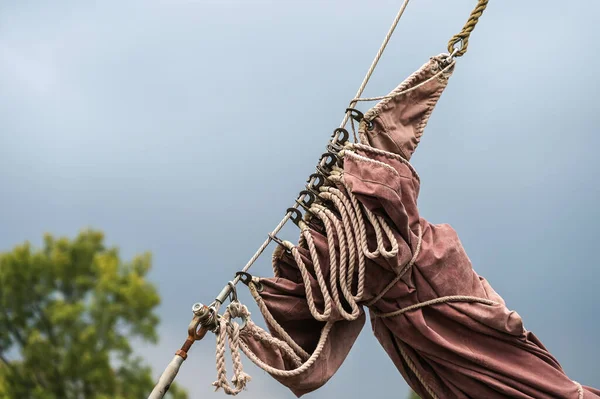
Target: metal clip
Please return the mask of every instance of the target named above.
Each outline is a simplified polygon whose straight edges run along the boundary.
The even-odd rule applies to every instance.
[[[188,336],[194,340],[194,341],[203,339],[206,334],[209,330],[208,326],[204,326],[201,320],[201,316],[194,315],[194,316],[188,327]],[[186,347],[182,347],[182,352],[178,354],[185,359],[187,356],[187,352],[191,346],[192,342],[188,344],[186,342]]]
[[[325,183],[325,179],[323,175],[318,173],[313,173],[308,177],[306,188],[310,191],[317,195],[319,194],[319,190],[323,185]]]
[[[336,153],[338,153],[343,150],[343,145],[337,142],[332,142],[329,142],[326,147],[328,151],[329,152],[338,154]]]
[[[250,283],[254,283],[258,292],[262,292],[263,288],[262,284],[259,282],[255,282],[252,275],[246,272],[241,271],[236,273],[236,276],[240,276],[240,281],[249,287]]]
[[[311,212],[310,209],[311,205],[315,202],[316,198],[315,194],[312,192],[308,190],[303,190],[299,193],[299,197],[300,198],[296,199],[296,203],[306,210],[306,211]],[[304,196],[309,196],[308,201],[299,199]]]
[[[249,284],[252,280],[252,275],[249,273],[241,271],[236,272],[236,277],[240,276],[239,277],[241,282],[248,286]]]
[[[289,208],[286,210],[286,214],[288,213],[292,213],[292,216],[291,214],[290,218],[297,226],[302,220],[302,215],[300,211],[298,209],[294,208]]]
[[[339,159],[336,154],[334,154],[331,152],[327,152],[322,154],[320,158],[319,162],[316,168],[317,172],[324,176],[328,176],[330,173],[332,167],[337,163]]]
[[[275,235],[271,233],[268,234],[268,235],[270,239],[279,245],[285,247],[283,240],[282,240]]]
[[[320,165],[319,164],[316,168],[317,172],[325,177],[329,175],[331,171],[326,169]]]
[[[342,144],[348,141],[349,138],[349,134],[347,130],[343,128],[336,128],[333,133],[331,137],[333,138],[335,142]],[[341,139],[339,136],[340,132],[342,134]]]
[[[360,111],[354,108],[347,108],[346,111],[346,113],[350,113],[350,117],[355,120],[355,121],[360,123],[364,118],[364,114]]]

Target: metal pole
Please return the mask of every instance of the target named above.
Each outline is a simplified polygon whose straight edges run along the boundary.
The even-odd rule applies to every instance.
[[[174,357],[162,374],[157,383],[155,387],[147,399],[162,399],[166,394],[172,383],[177,375],[181,365],[185,359],[179,355],[175,355]]]

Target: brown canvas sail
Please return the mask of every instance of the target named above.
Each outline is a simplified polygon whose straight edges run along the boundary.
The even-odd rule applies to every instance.
[[[365,323],[364,309],[368,308],[375,335],[409,385],[423,398],[600,398],[600,391],[582,386],[568,377],[559,364],[532,332],[526,330],[518,313],[510,309],[485,279],[476,273],[455,231],[447,224],[432,224],[420,217],[417,205],[420,181],[409,161],[419,142],[431,113],[454,69],[454,63],[443,56],[434,57],[364,115],[359,127],[360,144],[352,143],[331,149],[333,155],[322,175],[327,177],[313,187],[314,199],[304,204],[306,217],[296,221],[302,231],[298,244],[282,241],[273,256],[274,278],[253,278],[247,282],[269,326],[272,338],[250,321],[243,327],[229,328],[229,335],[238,336],[241,348],[252,360],[299,396],[317,389],[327,382],[342,364]],[[225,318],[248,315],[244,306],[229,309]],[[234,382],[240,390],[245,383],[244,375],[237,373]],[[228,323],[222,322],[223,335]]]

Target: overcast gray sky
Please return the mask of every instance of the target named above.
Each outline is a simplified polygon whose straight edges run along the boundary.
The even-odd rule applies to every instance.
[[[115,0],[109,1],[4,1],[0,5],[0,250],[7,250],[27,239],[39,244],[44,231],[71,236],[87,226],[104,230],[110,243],[118,245],[126,257],[149,249],[154,255],[153,280],[158,283],[162,297],[159,347],[138,346],[158,374],[184,339],[192,302],[209,302],[255,250],[292,203],[361,80],[402,1],[270,1]],[[456,228],[478,273],[484,275],[562,364],[571,379],[599,387],[600,323],[598,244],[600,147],[597,70],[600,5],[591,1],[491,1],[432,118],[413,162],[422,178],[420,212],[433,223],[449,223]],[[461,28],[476,0],[412,0],[365,94],[384,95],[432,56],[445,51],[447,40]],[[343,395],[347,398],[402,396],[408,388],[366,326],[342,369],[324,388],[306,397],[312,399]],[[214,336],[195,346],[178,379],[195,398],[223,396],[211,392],[214,379]],[[253,380],[243,398],[285,398],[294,396],[263,372],[246,362]],[[270,274],[268,253],[256,264],[255,274]],[[298,233],[290,226],[281,236],[294,240]]]

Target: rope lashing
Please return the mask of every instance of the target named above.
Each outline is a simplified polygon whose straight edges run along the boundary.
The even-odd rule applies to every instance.
[[[467,51],[470,36],[477,24],[488,4],[489,0],[478,0],[478,4],[471,13],[468,20],[461,31],[450,39],[448,43],[448,52],[455,57],[463,56]]]
[[[247,308],[235,300],[229,306],[219,321],[216,358],[218,378],[214,385],[230,395],[236,395],[243,390],[250,377],[243,372],[238,351],[244,352],[248,358],[260,368],[274,376],[287,377],[297,376],[307,371],[320,356],[337,317],[350,321],[355,320],[360,314],[363,300],[366,259],[391,258],[398,255],[398,244],[386,219],[374,214],[355,197],[344,178],[344,170],[337,164],[332,166],[319,187],[319,193],[306,203],[307,213],[304,219],[294,218],[301,231],[299,245],[273,237],[279,244],[274,253],[274,271],[278,273],[276,260],[286,251],[292,256],[300,272],[305,288],[307,304],[314,319],[325,322],[316,349],[310,354],[297,344],[273,316],[260,294],[260,279],[245,273],[244,283],[248,285],[250,292],[273,335],[253,323]],[[458,295],[441,297],[418,303],[387,313],[376,311],[377,304],[385,295],[416,262],[421,250],[423,232],[420,223],[416,232],[418,238],[413,249],[413,255],[381,292],[365,304],[371,308],[372,315],[379,318],[391,318],[426,307],[454,302],[480,303],[494,306],[498,303],[485,298]],[[249,346],[244,337],[253,339],[278,350],[283,356],[291,361],[292,369],[279,369],[269,364],[258,356]],[[325,277],[315,243],[313,219],[322,223],[329,256],[329,282]],[[335,155],[340,163],[345,158],[360,159],[364,162],[379,162],[358,154],[354,150],[367,149],[365,145],[348,143]],[[309,250],[305,257],[310,261],[320,295],[323,299],[323,312],[317,309],[309,271],[304,259],[299,252],[299,247]],[[432,388],[419,373],[412,359],[400,348],[403,357],[432,398],[438,397]],[[233,376],[231,383],[227,380],[225,366],[225,349],[227,339],[232,352]],[[372,250],[367,244],[366,230],[373,231],[376,247]],[[237,317],[244,319],[244,326],[240,327],[233,319]],[[342,297],[351,309],[347,310],[342,303]],[[381,150],[369,148],[370,152],[377,153]],[[338,314],[334,316],[332,309],[337,309]],[[410,165],[407,161],[400,157],[403,163]],[[356,294],[351,288],[356,286]]]

